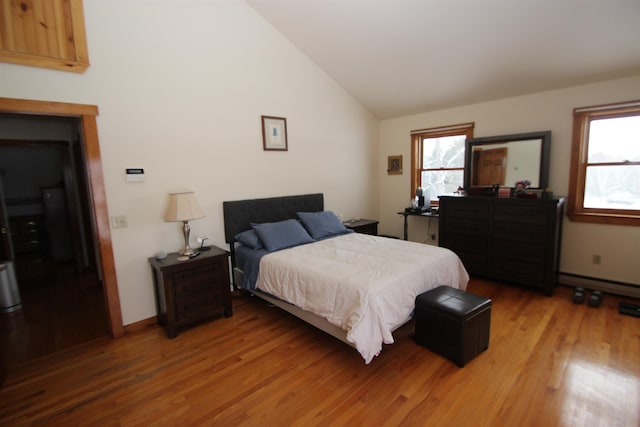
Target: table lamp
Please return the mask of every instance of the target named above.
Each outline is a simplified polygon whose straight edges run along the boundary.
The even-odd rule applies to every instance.
[[[165,217],[165,221],[170,222],[183,222],[184,243],[184,248],[181,254],[184,257],[191,257],[196,256],[198,252],[189,247],[189,241],[190,229],[189,220],[197,219],[205,217],[204,213],[197,202],[194,192],[183,192],[181,193],[173,193],[169,194],[169,203]]]

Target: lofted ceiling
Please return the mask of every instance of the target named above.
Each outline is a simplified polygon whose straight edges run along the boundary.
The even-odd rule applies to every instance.
[[[640,74],[640,0],[247,0],[245,1],[378,118],[390,118],[570,86]]]

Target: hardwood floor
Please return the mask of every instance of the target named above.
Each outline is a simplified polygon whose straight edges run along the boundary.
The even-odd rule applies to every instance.
[[[0,393],[0,425],[100,425],[145,426],[156,425],[287,426],[291,425],[372,426],[640,426],[640,318],[618,314],[617,305],[621,298],[607,294],[600,308],[572,304],[570,288],[559,287],[552,298],[525,289],[472,279],[468,290],[493,299],[490,347],[462,368],[413,343],[413,323],[406,324],[395,333],[396,343],[388,346],[367,366],[354,349],[254,297],[242,296],[234,297],[234,317],[215,319],[181,332],[177,338],[168,341],[162,328],[154,327],[117,339],[102,338],[10,369]]]
[[[22,363],[69,348],[90,340],[108,335],[106,312],[103,294],[95,272],[76,273],[72,264],[49,267],[46,275],[19,281],[22,304],[21,310],[10,313],[0,313],[0,343],[6,366],[10,369]]]

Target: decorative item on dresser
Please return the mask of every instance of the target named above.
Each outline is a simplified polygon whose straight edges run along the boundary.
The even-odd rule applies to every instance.
[[[470,274],[502,280],[534,287],[543,290],[546,295],[551,296],[557,281],[558,272],[564,203],[564,198],[548,199],[531,199],[458,196],[441,196],[439,216],[439,245],[453,250],[461,259]]]
[[[232,316],[232,307],[228,258],[228,252],[213,245],[210,250],[186,261],[177,261],[181,254],[171,253],[161,260],[155,257],[148,259],[151,265],[155,291],[158,322],[165,327],[168,337],[175,338],[178,334],[179,328],[205,319],[221,312],[227,317]]]
[[[379,221],[366,219],[354,219],[343,222],[346,227],[358,233],[373,235],[378,235],[378,225]]]

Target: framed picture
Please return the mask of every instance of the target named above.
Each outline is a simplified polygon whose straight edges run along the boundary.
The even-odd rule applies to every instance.
[[[511,197],[511,188],[507,187],[500,187],[498,190],[498,197],[503,198],[507,198]]]
[[[287,151],[288,149],[287,137],[286,118],[267,116],[262,116],[263,149],[266,151],[270,150],[279,151]]]
[[[402,174],[402,155],[397,155],[393,156],[388,156],[388,164],[387,171],[389,175],[398,174]]]

